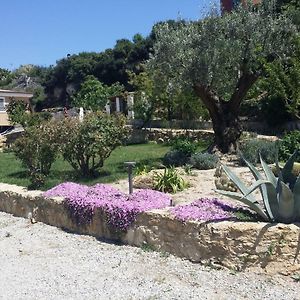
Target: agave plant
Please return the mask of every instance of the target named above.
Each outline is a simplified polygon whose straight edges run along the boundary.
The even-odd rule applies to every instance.
[[[240,192],[232,192],[220,190],[215,190],[221,194],[236,200],[240,201],[256,212],[266,221],[275,222],[290,223],[300,221],[300,174],[297,178],[292,172],[294,163],[298,153],[296,151],[289,159],[280,171],[277,160],[276,164],[278,177],[275,176],[271,169],[260,156],[262,168],[264,172],[264,176],[250,163],[244,158],[244,160],[256,180],[252,186],[248,187],[225,165],[222,166],[227,175],[236,185],[239,191]],[[252,193],[259,188],[264,206],[264,208],[261,206]]]

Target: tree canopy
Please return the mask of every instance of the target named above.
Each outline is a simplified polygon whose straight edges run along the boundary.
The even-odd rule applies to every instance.
[[[120,95],[123,91],[123,86],[117,83],[110,86],[104,84],[97,80],[94,76],[90,75],[86,79],[82,84],[79,91],[74,96],[72,99],[73,104],[77,107],[82,107],[87,110],[95,111],[99,111],[103,110],[106,104],[110,97]]]
[[[147,67],[151,69],[158,69],[168,76],[173,85],[187,86],[195,91],[209,111],[213,124],[218,148],[223,152],[228,152],[234,146],[241,132],[241,128],[238,121],[238,116],[241,103],[258,78],[263,75],[265,63],[284,60],[292,54],[294,50],[293,40],[296,33],[295,27],[288,16],[276,12],[274,2],[265,0],[257,7],[249,3],[246,7],[241,5],[234,11],[221,17],[213,13],[199,22],[188,22],[180,24],[177,28],[172,28],[167,24],[163,24],[157,28],[156,36],[157,40],[154,47],[155,53]]]

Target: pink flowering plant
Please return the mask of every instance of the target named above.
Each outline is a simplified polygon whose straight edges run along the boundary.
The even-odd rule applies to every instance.
[[[170,205],[171,199],[169,195],[157,191],[149,190],[136,190],[133,194],[129,195],[121,192],[117,189],[105,184],[97,184],[93,186],[89,186],[68,182],[59,185],[49,190],[42,195],[48,197],[60,196],[65,198],[65,204],[69,211],[71,216],[78,225],[85,225],[91,223],[96,208],[100,208],[106,215],[108,225],[117,230],[122,231],[126,231],[133,223],[139,213],[153,209],[157,209],[166,207]]]
[[[184,222],[191,220],[196,221],[215,221],[234,220],[241,219],[246,220],[250,220],[255,217],[249,212],[241,207],[235,206],[215,198],[211,199],[207,198],[201,198],[191,203],[186,205],[182,205],[171,208],[171,213],[177,219]]]

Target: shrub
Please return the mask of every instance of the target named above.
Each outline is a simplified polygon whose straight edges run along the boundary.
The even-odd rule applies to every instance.
[[[48,197],[60,196],[65,198],[65,204],[73,220],[79,225],[86,225],[90,223],[95,212],[96,208],[98,208],[106,214],[106,223],[112,228],[118,231],[126,231],[135,220],[139,213],[147,210],[163,208],[169,206],[171,200],[170,196],[160,192],[151,190],[138,190],[129,196],[108,185],[102,184],[97,184],[91,187],[70,182],[61,184],[44,193],[43,196]]]
[[[300,153],[300,131],[298,130],[296,130],[286,134],[280,142],[279,145],[279,159],[283,161],[286,161],[297,149]],[[297,158],[297,161],[300,161],[300,154],[299,154]]]
[[[276,159],[278,148],[277,150],[277,146],[276,142],[269,141],[257,139],[253,139],[246,141],[240,145],[239,159],[241,165],[244,165],[244,161],[242,157],[243,157],[248,161],[253,164],[255,164],[259,163],[260,159],[259,158],[259,154],[261,154],[262,158],[268,163],[274,163]]]
[[[218,158],[216,155],[207,153],[200,153],[200,152],[191,156],[190,162],[193,167],[198,169],[203,170],[212,169],[216,167],[218,162]]]
[[[25,122],[26,116],[27,104],[22,100],[12,98],[6,108],[7,113],[9,118],[9,121],[13,124],[22,124],[22,126]]]
[[[39,125],[45,121],[49,121],[52,117],[51,113],[46,112],[34,113],[30,113],[28,106],[23,100],[13,99],[8,103],[7,110],[6,108],[9,118],[9,119],[12,124],[21,124],[24,128],[27,127],[32,126]]]
[[[185,137],[179,137],[177,138],[176,138],[170,142],[171,147],[171,151],[167,152],[163,159],[163,162],[165,166],[175,166],[175,167],[184,165],[188,162],[191,155],[197,150],[198,144]]]
[[[289,113],[288,112],[285,101],[280,97],[270,97],[268,98],[262,100],[264,101],[261,101],[261,112],[264,119],[270,127],[276,127],[280,126],[291,119],[291,117]]]
[[[164,157],[163,160],[163,164],[166,166],[175,166],[175,167],[184,165],[189,161],[189,157],[184,153],[178,150],[172,150],[168,152],[167,152]]]
[[[176,138],[172,144],[171,150],[173,150],[181,152],[184,154],[188,157],[189,157],[194,153],[196,152],[197,148],[198,145],[192,141],[188,139],[184,138]]]
[[[156,173],[154,176],[154,188],[157,190],[164,192],[176,193],[177,191],[181,191],[185,189],[188,185],[178,173],[174,167],[170,167],[172,168],[165,168],[164,173],[160,174],[161,173]]]
[[[69,162],[72,167],[82,176],[92,176],[98,169],[102,167],[105,160],[118,145],[122,144],[122,142],[127,136],[128,131],[125,125],[126,119],[121,115],[112,116],[102,113],[92,113],[85,116],[84,120],[81,123],[78,119],[72,118],[67,118],[61,122],[61,136],[64,142],[62,144],[61,149],[64,159]]]
[[[49,173],[52,165],[57,155],[59,146],[57,126],[57,123],[53,121],[54,122],[45,122],[37,126],[32,126],[27,128],[23,136],[16,140],[13,145],[12,149],[18,159],[20,159],[25,167],[27,168],[32,185],[32,187],[37,187],[41,186],[44,182],[46,177]]]

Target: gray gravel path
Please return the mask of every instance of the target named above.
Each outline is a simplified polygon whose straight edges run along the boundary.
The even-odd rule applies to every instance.
[[[59,229],[41,223],[31,224],[28,220],[14,217],[8,214],[0,213],[0,299],[219,299],[300,299],[300,283],[294,282],[290,277],[260,275],[253,273],[232,273],[227,270],[215,270],[172,256],[168,256],[163,253],[148,251],[128,246],[122,246],[101,242],[92,237],[67,233]]]

